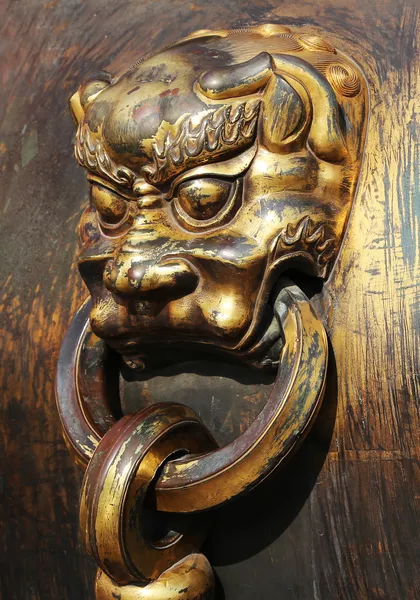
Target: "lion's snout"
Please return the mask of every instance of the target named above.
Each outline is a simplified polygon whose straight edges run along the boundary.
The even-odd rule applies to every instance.
[[[158,260],[141,261],[137,255],[120,253],[116,258],[109,261],[104,270],[104,281],[106,288],[115,294],[155,297],[160,295],[173,299],[188,295],[196,289],[199,278],[198,274],[192,265],[186,260],[179,258],[165,258]]]

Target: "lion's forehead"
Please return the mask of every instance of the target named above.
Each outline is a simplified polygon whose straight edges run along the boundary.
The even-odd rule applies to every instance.
[[[174,126],[183,115],[194,115],[208,109],[208,105],[194,90],[194,84],[202,72],[222,62],[226,64],[232,62],[229,53],[214,53],[204,44],[193,41],[184,47],[166,50],[132,67],[99,95],[90,105],[86,111],[85,122],[93,132],[100,130],[102,139],[106,141],[111,153],[127,156],[131,155],[138,162],[144,162],[152,157],[151,145],[163,122]]]

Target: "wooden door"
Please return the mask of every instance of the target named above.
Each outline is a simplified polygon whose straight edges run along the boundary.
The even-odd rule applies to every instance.
[[[87,200],[86,176],[73,159],[72,139],[75,133],[66,102],[85,75],[104,69],[116,72],[142,56],[199,29],[238,28],[272,22],[319,32],[358,63],[367,78],[370,100],[367,140],[358,188],[340,256],[327,282],[315,290],[314,302],[326,324],[332,356],[324,405],[307,440],[285,469],[275,473],[255,491],[218,511],[216,523],[204,549],[218,576],[218,598],[284,600],[415,600],[420,594],[418,422],[420,322],[419,78],[419,5],[415,0],[279,1],[242,0],[113,2],[29,1],[2,3],[2,65],[0,154],[2,179],[0,212],[1,244],[1,432],[2,436],[0,597],[37,600],[93,598],[94,566],[78,539],[78,499],[82,477],[64,445],[54,397],[54,379],[59,350],[69,323],[87,294],[77,270],[76,226]],[[204,391],[194,406],[223,442],[235,437],[255,416],[271,381],[238,376],[230,388],[219,384],[219,375],[209,371],[181,381],[179,398],[187,403],[197,385]],[[164,395],[168,380],[163,376],[143,392]],[[126,388],[126,410],[133,406],[139,388],[132,381]]]

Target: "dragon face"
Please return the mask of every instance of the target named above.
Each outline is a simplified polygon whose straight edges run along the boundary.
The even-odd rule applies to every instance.
[[[314,35],[300,35],[287,28],[273,25],[235,31],[200,32],[136,64],[116,79],[105,73],[81,86],[69,103],[78,126],[75,149],[77,161],[89,171],[90,203],[80,222],[81,251],[78,265],[92,297],[91,325],[95,333],[135,364],[143,364],[151,354],[180,356],[181,348],[212,348],[257,364],[266,364],[267,350],[280,335],[269,299],[278,275],[293,267],[326,279],[339,249],[357,183],[363,146],[367,93],[365,81],[356,66],[324,40]]]

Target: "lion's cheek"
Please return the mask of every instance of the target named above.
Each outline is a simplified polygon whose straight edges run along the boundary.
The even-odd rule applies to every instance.
[[[204,320],[212,331],[214,336],[222,338],[226,341],[238,341],[246,332],[250,325],[252,317],[251,306],[241,294],[232,294],[209,296],[204,297],[199,303],[200,308]]]

